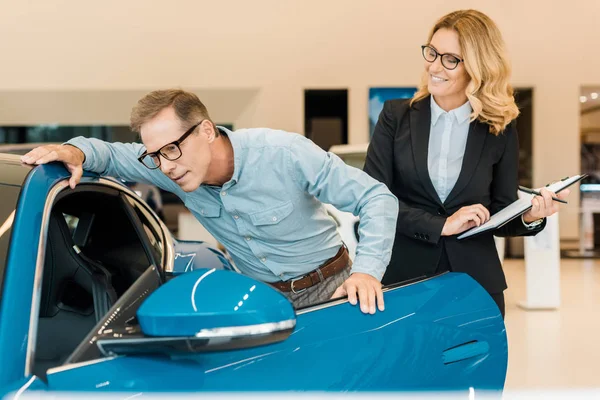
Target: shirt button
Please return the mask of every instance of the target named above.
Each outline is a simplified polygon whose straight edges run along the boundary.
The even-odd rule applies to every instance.
[[[203,215],[205,214],[205,212],[203,208],[200,213]]]
[[[277,221],[277,217],[273,216],[275,217],[272,217],[272,221],[274,222]]]
[[[226,196],[227,194],[227,192],[226,191],[222,191],[221,194],[222,196]]]
[[[250,241],[251,239],[251,237],[250,236],[246,236],[245,239],[246,241]]]
[[[266,262],[266,257],[261,257],[261,261],[264,262]]]
[[[234,215],[234,219],[237,219],[235,220],[239,219],[239,216],[238,215]]]

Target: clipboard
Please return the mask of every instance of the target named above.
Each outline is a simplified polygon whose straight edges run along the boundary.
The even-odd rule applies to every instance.
[[[461,240],[481,233],[500,228],[509,222],[525,213],[532,208],[531,201],[535,195],[523,193],[524,195],[506,207],[490,217],[488,221],[482,225],[469,229],[458,236],[457,239]],[[589,175],[584,174],[580,175],[575,175],[571,177],[567,177],[557,182],[546,185],[547,189],[555,193],[558,193],[576,183],[587,177]]]

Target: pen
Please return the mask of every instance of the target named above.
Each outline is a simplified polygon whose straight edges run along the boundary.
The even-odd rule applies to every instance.
[[[521,186],[519,186],[519,190],[520,190],[526,193],[533,194],[538,196],[542,196],[543,195],[539,192],[535,190],[531,189]],[[552,197],[552,200],[559,202],[559,203],[568,204],[567,201],[554,197]]]

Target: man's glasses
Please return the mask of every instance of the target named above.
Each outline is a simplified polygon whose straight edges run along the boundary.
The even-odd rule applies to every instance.
[[[170,161],[174,161],[178,159],[182,156],[182,152],[180,146],[183,141],[194,132],[194,130],[204,121],[204,119],[190,128],[177,140],[167,144],[162,147],[157,151],[151,153],[145,152],[137,159],[145,166],[150,169],[156,169],[160,167],[160,156]]]
[[[422,50],[422,55],[426,61],[432,63],[440,56],[443,67],[449,70],[453,70],[458,67],[459,63],[464,61],[456,56],[448,53],[441,54],[437,52],[434,48],[428,45],[421,46]]]

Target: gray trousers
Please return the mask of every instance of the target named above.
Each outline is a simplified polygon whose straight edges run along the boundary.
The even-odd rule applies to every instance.
[[[329,277],[323,281],[299,293],[287,292],[283,293],[292,303],[296,309],[305,307],[328,300],[329,300],[337,288],[349,277],[352,263],[349,259],[349,262],[345,269],[334,275]]]

